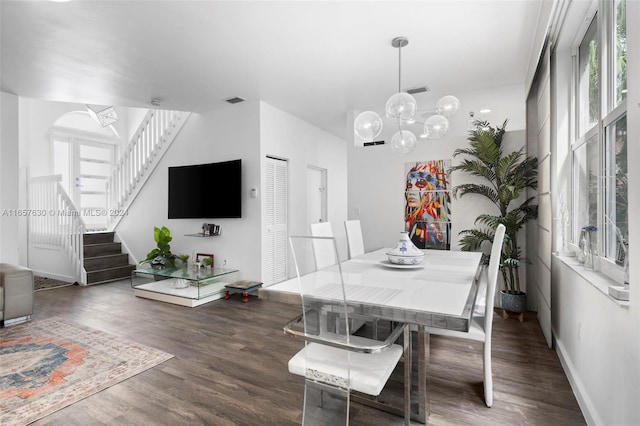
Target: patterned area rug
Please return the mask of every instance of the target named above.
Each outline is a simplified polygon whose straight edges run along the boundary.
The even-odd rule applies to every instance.
[[[170,354],[90,328],[69,323],[58,317],[0,329],[0,425],[26,425],[172,358]]]

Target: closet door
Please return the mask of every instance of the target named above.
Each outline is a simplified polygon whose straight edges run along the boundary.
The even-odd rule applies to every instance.
[[[266,183],[264,204],[265,202],[263,234],[263,265],[262,269],[263,283],[267,285],[282,281],[288,277],[287,268],[287,256],[288,250],[287,246],[288,230],[288,161],[270,157],[266,157],[266,172],[265,179]]]

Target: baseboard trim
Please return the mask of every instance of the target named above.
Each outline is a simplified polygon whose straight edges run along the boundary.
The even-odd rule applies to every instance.
[[[566,351],[561,341],[556,338],[557,334],[553,332],[555,348],[562,366],[587,424],[590,425],[600,425],[604,424],[598,415],[596,410],[587,393],[580,379],[575,373],[575,369],[569,358],[565,356]]]

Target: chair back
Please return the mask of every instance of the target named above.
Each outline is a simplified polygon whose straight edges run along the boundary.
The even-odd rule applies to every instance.
[[[325,351],[333,344],[348,345],[350,341],[349,323],[344,284],[340,265],[338,261],[336,245],[333,237],[291,236],[289,240],[295,265],[302,305],[302,326],[305,337],[305,349],[309,355],[304,360],[305,392],[303,410],[303,424],[326,425],[348,424],[351,386],[351,357],[346,350],[339,360]],[[316,251],[319,247],[326,254],[331,251],[335,260],[332,264],[318,265]],[[325,357],[340,366],[334,374],[332,369],[319,368],[317,364],[326,362]],[[321,390],[329,390],[329,394],[324,398]]]
[[[487,271],[487,277],[486,300],[484,322],[484,329],[486,338],[490,340],[491,336],[494,304],[496,286],[500,262],[502,249],[504,241],[504,237],[506,229],[504,225],[500,223],[495,232],[490,257],[489,265]]]
[[[314,254],[317,268],[322,269],[326,267],[331,266],[337,263],[339,258],[335,246],[335,241],[331,241],[322,239],[313,240],[314,248]],[[310,226],[311,235],[315,237],[334,237],[332,227],[330,222],[321,222],[312,224]]]
[[[362,254],[364,254],[364,245],[360,221],[358,220],[348,220],[344,222],[348,245],[349,254],[349,258],[353,258]]]
[[[310,224],[311,236],[317,236],[332,237],[334,236],[331,224],[330,222],[321,222]]]
[[[305,333],[311,335],[327,331],[331,333],[344,334],[345,343],[348,343],[349,339],[348,313],[344,283],[341,267],[337,260],[335,239],[332,237],[290,236],[289,241],[294,260],[303,310],[303,318]],[[334,261],[330,264],[318,265],[316,252],[319,248],[324,252],[332,252]],[[326,324],[318,324],[316,316],[320,314],[328,315],[332,318],[329,330],[324,329]]]

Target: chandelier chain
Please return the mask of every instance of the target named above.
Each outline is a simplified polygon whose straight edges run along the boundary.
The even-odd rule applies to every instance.
[[[401,54],[402,46],[401,44],[398,48],[399,62],[398,69],[399,67],[398,80],[398,92],[399,94],[402,90],[401,89],[401,63],[402,65]]]

